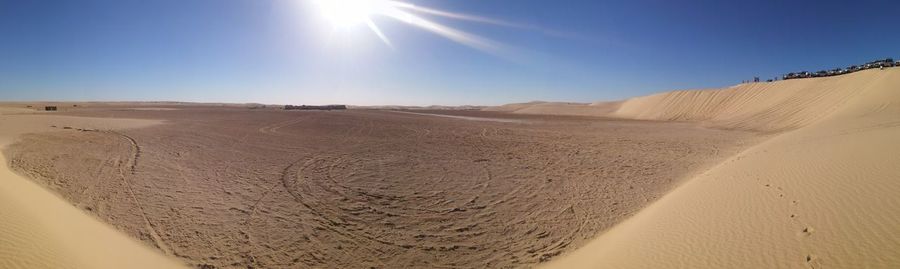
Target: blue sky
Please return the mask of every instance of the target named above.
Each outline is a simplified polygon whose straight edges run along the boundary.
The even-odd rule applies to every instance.
[[[499,20],[520,27],[512,27],[419,14],[433,22],[497,43],[494,52],[477,49],[385,16],[371,17],[391,43],[389,47],[364,24],[335,29],[312,3],[302,0],[0,0],[0,100],[106,100],[291,103],[298,104],[343,103],[365,105],[389,104],[412,105],[488,105],[536,100],[587,102],[618,99],[667,90],[729,86],[756,76],[767,78],[790,71],[834,68],[886,57],[900,58],[900,1],[663,1],[413,0],[407,2],[423,7]]]

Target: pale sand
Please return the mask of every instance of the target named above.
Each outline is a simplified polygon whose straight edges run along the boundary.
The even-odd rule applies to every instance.
[[[79,132],[75,130],[25,136],[6,150],[13,169],[54,191],[72,204],[120,230],[193,265],[220,268],[508,268],[531,267],[570,251],[592,239],[595,235],[628,218],[694,174],[713,166],[759,140],[754,133],[697,128],[696,124],[573,117],[520,115],[478,111],[431,111],[427,114],[523,120],[529,124],[468,120],[372,110],[323,111],[289,111],[210,108],[187,108],[177,111],[92,110],[72,115],[130,118],[167,119],[167,124],[117,132]]]
[[[455,115],[451,115],[431,113],[422,113],[403,111],[391,111],[391,112],[408,114],[412,115],[416,115],[429,116],[451,118],[463,120],[478,121],[508,122],[506,123],[525,123],[526,121],[519,119],[498,118],[486,117],[476,117]]]
[[[0,115],[26,114],[38,112],[36,110],[31,108],[15,107],[0,107]]]
[[[520,114],[578,115],[666,121],[699,121],[716,128],[739,129],[773,132],[792,130],[812,123],[843,105],[846,100],[858,94],[857,89],[867,87],[876,82],[876,76],[896,74],[900,69],[894,68],[885,70],[870,70],[847,75],[823,78],[791,80],[772,83],[750,83],[722,89],[691,90],[673,91],[619,101],[588,104],[537,102],[507,105],[484,109],[492,111],[503,111]]]
[[[900,177],[900,68],[873,70],[837,77],[745,85],[721,91],[681,91],[626,100],[616,115],[650,119],[701,120],[715,126],[773,131],[794,129],[742,152],[671,192],[633,217],[609,230],[581,249],[548,264],[549,268],[900,268]]]
[[[0,268],[182,268],[181,264],[143,245],[108,226],[86,215],[81,211],[33,182],[10,171],[4,156],[0,155],[0,161],[4,164],[0,169]],[[108,129],[133,128],[155,124],[155,121],[141,120],[120,120],[31,115],[27,116],[0,115],[0,148],[4,148],[16,140],[20,134],[58,130],[50,127],[51,125],[64,126],[72,124],[94,128]]]
[[[501,106],[485,108],[484,110],[489,111],[510,112],[520,114],[545,115],[558,115],[581,116],[607,116],[618,109],[621,102],[603,102],[591,104],[575,103],[547,102],[532,102],[528,103],[509,104]]]
[[[146,111],[170,111],[181,110],[177,108],[173,108],[155,107],[145,107],[141,108],[127,108],[131,110]]]

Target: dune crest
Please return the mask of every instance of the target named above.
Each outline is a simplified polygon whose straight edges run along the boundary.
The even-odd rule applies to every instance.
[[[535,102],[511,104],[484,109],[494,111],[501,111],[522,114],[577,115],[584,116],[613,117],[632,119],[674,121],[698,121],[712,127],[770,132],[793,130],[813,123],[844,105],[848,99],[859,94],[858,89],[867,87],[883,75],[898,73],[896,69],[869,70],[847,75],[819,78],[781,81],[769,83],[748,83],[720,89],[679,90],[632,98],[620,101],[598,102],[590,104],[550,102]]]
[[[702,121],[715,126],[766,131],[785,131],[777,136],[742,152],[677,188],[633,217],[609,230],[584,247],[546,266],[553,268],[900,268],[900,224],[900,179],[900,139],[900,68],[885,70],[871,70],[845,76],[744,85],[719,91],[679,91],[625,100],[615,116],[645,119]]]

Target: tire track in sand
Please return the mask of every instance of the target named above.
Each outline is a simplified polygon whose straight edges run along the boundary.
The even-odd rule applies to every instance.
[[[301,122],[309,118],[307,117],[299,117],[288,120],[279,122],[272,124],[266,125],[257,129],[258,132],[265,134],[273,135],[277,135],[279,134],[278,130],[285,127]]]
[[[127,173],[120,168],[119,174],[132,200],[138,208],[142,218],[145,223],[145,227],[155,245],[167,255],[173,255],[173,252],[170,247],[166,244],[153,224],[147,216],[143,205],[137,198],[133,188],[128,179]],[[140,156],[141,150],[135,139],[125,134],[113,131],[109,131],[109,133],[116,135],[128,141],[131,147],[132,152],[132,156],[127,162],[128,171],[131,175],[135,175],[137,162]]]

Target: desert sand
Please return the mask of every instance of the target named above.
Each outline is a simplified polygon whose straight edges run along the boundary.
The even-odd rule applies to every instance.
[[[0,268],[182,268],[181,262],[165,257],[160,253],[120,233],[113,228],[88,216],[64,200],[40,187],[30,180],[13,173],[4,164],[0,169],[0,235]],[[31,112],[15,108],[0,109],[0,148],[4,148],[25,133],[54,131],[51,125],[75,124],[91,128],[118,129],[148,126],[157,122],[146,120],[96,119],[40,115],[13,115]],[[6,164],[7,160],[0,154],[0,162]]]
[[[184,107],[178,110],[86,109],[65,114],[91,117],[152,119],[166,122],[140,129],[77,131],[86,127],[72,122],[67,129],[24,136],[6,150],[12,168],[69,201],[72,205],[157,249],[195,266],[207,268],[428,268],[435,267],[488,268],[528,267],[547,261],[586,242],[595,235],[630,216],[698,171],[713,166],[759,139],[756,133],[710,129],[687,123],[553,116],[540,116],[478,111],[420,111],[413,113],[361,110],[335,111],[285,111],[238,108]]]
[[[519,114],[546,115],[562,115],[585,116],[609,116],[619,108],[619,102],[605,102],[593,104],[571,103],[549,102],[532,102],[526,103],[509,104],[495,107],[484,108],[485,111],[490,111],[511,112]]]
[[[483,111],[286,111],[250,109],[239,106],[141,106],[166,109],[129,109],[116,105],[87,104],[58,113],[70,116],[26,115],[0,116],[19,130],[5,135],[5,155],[12,169],[37,184],[4,171],[5,177],[28,186],[61,209],[31,208],[4,202],[3,206],[18,210],[1,239],[23,246],[22,235],[63,229],[33,225],[32,218],[78,218],[116,239],[111,242],[52,236],[28,244],[38,255],[23,247],[0,251],[23,268],[43,257],[83,257],[116,263],[96,249],[111,248],[156,259],[161,252],[191,265],[206,268],[501,268],[542,266],[557,268],[900,268],[900,195],[900,90],[900,67],[832,77],[746,84],[720,89],[674,91],[620,101],[587,104],[535,102],[488,108]],[[2,200],[17,195],[5,187]],[[57,209],[80,217],[49,214]],[[115,226],[120,235],[93,219]],[[73,268],[101,267],[72,263]],[[123,235],[143,241],[143,247]],[[19,109],[7,113],[30,113]]]
[[[781,131],[776,137],[741,152],[684,184],[626,221],[604,233],[583,248],[546,266],[553,268],[900,268],[900,185],[900,72],[898,68],[885,70],[871,70],[843,76],[746,85],[720,91],[680,91],[627,100],[615,114],[639,118],[697,120],[717,127]]]

